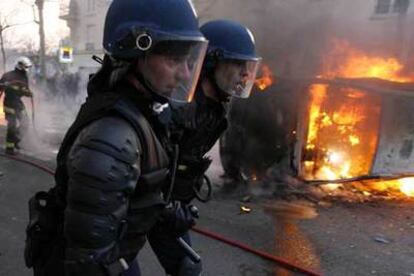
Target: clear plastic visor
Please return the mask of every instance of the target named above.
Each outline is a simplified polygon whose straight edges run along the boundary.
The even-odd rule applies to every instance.
[[[247,98],[250,96],[251,92],[261,60],[246,60],[227,59],[218,62],[215,71],[215,77],[218,87],[230,95],[241,98]]]
[[[187,103],[192,101],[207,49],[208,41],[161,41],[154,46],[145,57],[146,61],[145,67],[141,70],[144,77],[153,90],[153,91],[162,96],[176,102]]]

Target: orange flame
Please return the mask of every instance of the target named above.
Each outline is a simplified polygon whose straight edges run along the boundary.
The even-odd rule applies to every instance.
[[[339,77],[350,78],[378,78],[385,79],[397,82],[410,82],[414,81],[414,76],[404,76],[403,73],[404,66],[394,57],[381,57],[366,54],[362,51],[351,47],[348,41],[334,39],[332,42],[333,46],[332,49],[328,55],[324,65],[325,68],[323,76],[329,78]]]
[[[271,85],[272,85],[274,81],[274,77],[272,72],[269,66],[262,64],[261,69],[261,77],[255,80],[255,83],[258,88],[263,91]]]
[[[379,126],[379,117],[381,106],[381,98],[357,89],[332,87],[326,84],[313,84],[309,89],[308,130],[302,168],[304,179],[310,179],[333,180],[356,177],[368,174],[373,160],[377,142],[377,134]],[[334,40],[333,46],[324,63],[324,72],[316,77],[321,78],[331,78],[340,77],[349,78],[372,77],[385,79],[397,82],[414,82],[414,76],[406,76],[402,75],[403,67],[397,58],[370,56],[357,49],[352,48],[347,41]],[[389,190],[397,190],[408,196],[414,196],[414,177],[390,181],[377,181],[369,187],[380,191]],[[333,185],[331,189],[336,189],[338,185]]]
[[[370,183],[365,183],[365,187],[371,190],[379,191],[382,192],[386,191],[395,192],[402,194],[406,195],[404,196],[414,197],[414,177],[405,177],[407,178],[403,178],[395,180],[384,180],[369,182]]]
[[[0,125],[4,125],[6,124],[5,117],[3,109],[3,100],[2,102],[3,97],[1,95],[0,98],[0,102],[1,100],[0,107]],[[0,90],[0,94],[2,94],[1,92]]]
[[[400,185],[399,187],[402,193],[403,193],[408,196],[413,197],[414,197],[414,178],[412,177],[410,178],[403,178],[398,180]]]
[[[311,97],[311,101],[309,113],[309,124],[308,129],[307,148],[310,149],[316,148],[314,142],[317,137],[317,133],[319,128],[318,123],[318,119],[321,115],[320,109],[323,101],[325,100],[327,92],[327,85],[312,85],[310,91]]]
[[[367,101],[360,101],[360,97],[368,97],[361,93],[350,89],[335,91],[335,95],[329,96],[329,85],[316,84],[311,86],[309,91],[310,95],[309,120],[306,149],[305,150],[307,159],[304,163],[305,179],[315,179],[332,180],[344,178],[350,178],[368,171],[371,158],[366,156],[371,156],[375,150],[376,140],[376,135],[375,128],[371,130],[371,126],[376,126],[379,113],[375,99],[370,106]],[[370,119],[364,114],[371,114]],[[359,97],[354,97],[357,93]]]

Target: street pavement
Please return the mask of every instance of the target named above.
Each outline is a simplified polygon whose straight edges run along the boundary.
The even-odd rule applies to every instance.
[[[208,173],[214,184],[215,198],[207,204],[197,203],[201,217],[197,226],[272,254],[288,259],[293,262],[325,275],[403,275],[414,276],[414,201],[406,200],[387,202],[355,203],[340,203],[334,202],[328,205],[314,206],[310,213],[315,212],[316,218],[301,220],[295,220],[272,211],[283,205],[279,202],[253,198],[247,202],[241,202],[242,193],[231,194],[220,192],[223,182],[220,176],[222,172],[216,146],[211,154],[215,160]],[[30,270],[26,269],[23,262],[24,231],[28,220],[27,199],[38,190],[46,189],[53,184],[53,177],[34,167],[11,160],[0,156],[0,170],[3,174],[0,179],[0,275],[15,276],[31,275]],[[243,276],[270,275],[301,275],[287,272],[274,264],[244,251],[195,233],[192,233],[194,249],[203,257],[204,275]],[[53,168],[57,145],[53,146],[44,141],[37,146],[24,151],[25,157]],[[150,248],[146,246],[139,257],[143,276],[164,275],[162,270]],[[240,207],[249,207],[251,212],[242,211]],[[3,139],[4,128],[0,128],[0,139]]]

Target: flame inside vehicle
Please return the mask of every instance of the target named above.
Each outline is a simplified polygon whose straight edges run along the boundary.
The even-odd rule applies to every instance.
[[[273,84],[274,80],[274,77],[272,72],[270,69],[270,67],[264,64],[261,67],[261,77],[256,79],[255,82],[256,86],[261,90],[264,90]]]
[[[368,174],[375,153],[377,142],[377,133],[379,125],[380,107],[380,98],[349,88],[344,88],[330,87],[326,85],[317,84],[310,87],[310,99],[309,120],[307,140],[304,159],[304,178],[307,180],[319,179],[320,180],[331,180],[351,178]]]
[[[377,148],[382,106],[381,97],[373,93],[353,88],[324,84],[313,84],[308,88],[309,105],[307,111],[307,127],[306,142],[302,152],[301,175],[306,180],[335,180],[356,178],[369,175]],[[337,78],[379,78],[396,82],[414,82],[413,76],[402,76],[403,67],[397,59],[390,57],[369,56],[358,50],[351,48],[347,42],[335,41],[333,49],[329,55],[324,68],[325,72],[318,77],[326,79]],[[401,192],[409,196],[414,196],[414,178],[403,178],[392,182],[391,187],[398,187]]]
[[[0,125],[4,125],[6,124],[5,117],[3,109],[3,103],[0,103]],[[1,102],[3,100],[1,96],[0,98]]]

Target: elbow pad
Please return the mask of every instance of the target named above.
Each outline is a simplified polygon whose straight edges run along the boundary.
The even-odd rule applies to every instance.
[[[125,220],[127,213],[129,197],[134,190],[140,174],[140,147],[139,140],[133,128],[123,119],[116,117],[105,117],[92,123],[81,131],[71,148],[67,157],[68,187],[66,198],[67,204],[65,211],[64,234],[67,241],[67,250],[71,252],[70,256],[78,256],[73,251],[84,251],[79,256],[81,262],[96,261],[100,259],[105,263],[111,259],[110,253],[125,230]],[[90,260],[84,260],[83,256],[91,256]]]

